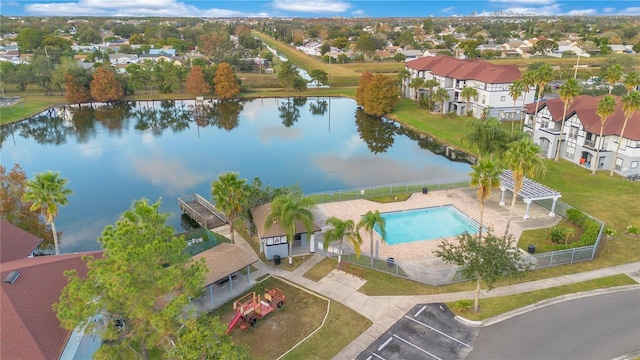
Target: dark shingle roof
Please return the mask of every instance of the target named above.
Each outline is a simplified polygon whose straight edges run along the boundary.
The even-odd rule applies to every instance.
[[[39,245],[42,240],[34,235],[31,234],[4,220],[0,220],[0,263],[3,263],[15,260],[27,258],[34,250]]]
[[[482,60],[472,59],[459,60],[449,56],[436,56],[434,57],[424,57],[409,61],[405,65],[412,69],[423,71],[429,71],[433,74],[441,76],[454,78],[460,80],[475,80],[490,83],[509,83],[521,78],[521,71],[514,65],[496,65]]]

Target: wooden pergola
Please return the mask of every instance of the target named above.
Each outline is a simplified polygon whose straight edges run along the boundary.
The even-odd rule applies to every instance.
[[[562,196],[560,192],[556,191],[545,186],[526,177],[523,177],[523,186],[517,195],[521,197],[526,205],[525,213],[522,219],[529,220],[529,210],[531,202],[538,200],[552,199],[553,203],[549,214],[550,218],[555,216],[555,207],[558,199]],[[514,188],[514,182],[511,170],[503,170],[499,176],[500,180],[500,188],[502,192],[500,205],[505,205],[504,199],[506,190],[510,190],[513,194]]]

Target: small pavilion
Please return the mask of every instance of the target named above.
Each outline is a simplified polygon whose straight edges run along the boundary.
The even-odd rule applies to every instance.
[[[553,200],[549,217],[555,217],[555,207],[558,199],[562,196],[560,192],[556,191],[545,186],[526,177],[523,177],[523,186],[517,195],[521,196],[526,206],[525,214],[522,219],[529,220],[529,211],[530,205],[533,201],[549,199]],[[514,189],[514,182],[511,170],[504,170],[500,176],[500,188],[502,192],[501,196],[500,205],[505,205],[505,191],[508,190],[513,193]]]

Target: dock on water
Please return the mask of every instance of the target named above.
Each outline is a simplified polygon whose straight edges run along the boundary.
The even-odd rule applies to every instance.
[[[187,215],[195,221],[202,227],[208,229],[212,229],[227,224],[228,222],[224,214],[216,208],[208,201],[198,194],[194,194],[178,198],[180,209]]]

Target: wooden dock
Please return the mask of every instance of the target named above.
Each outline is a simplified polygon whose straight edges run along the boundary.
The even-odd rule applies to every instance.
[[[180,209],[195,221],[202,227],[208,229],[212,229],[227,224],[228,222],[224,214],[217,209],[208,201],[198,194],[191,195],[178,198]]]

